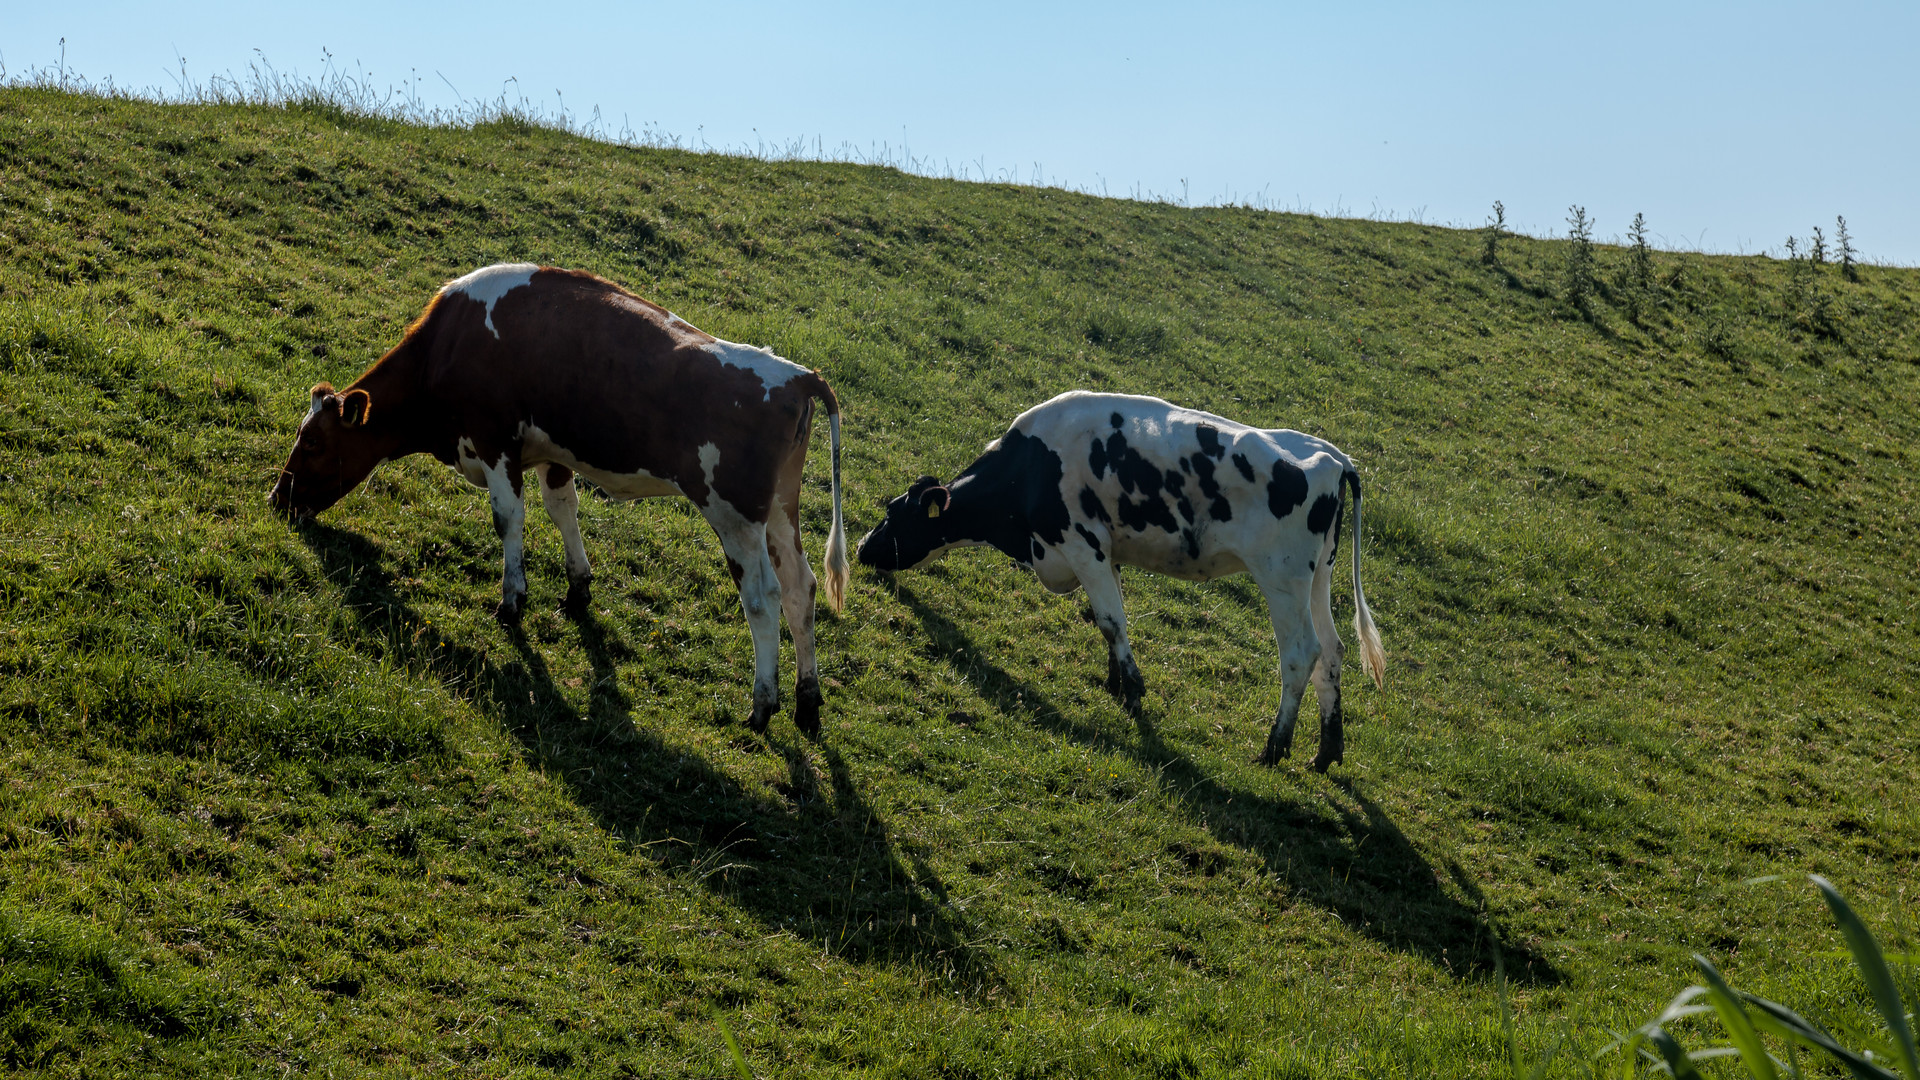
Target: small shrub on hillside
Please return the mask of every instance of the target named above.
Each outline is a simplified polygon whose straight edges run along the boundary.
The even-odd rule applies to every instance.
[[[1855,282],[1859,279],[1855,257],[1856,253],[1852,246],[1844,216],[1837,216],[1837,232],[1836,236],[1842,276],[1846,281]]]
[[[1650,248],[1647,242],[1647,231],[1643,213],[1636,213],[1629,231],[1631,239],[1623,289],[1633,318],[1637,321],[1642,317],[1643,310],[1654,298],[1656,284]]]
[[[1693,339],[1705,353],[1739,367],[1737,344],[1732,322],[1723,310],[1717,308],[1708,312],[1693,335]]]
[[[1824,237],[1815,228],[1813,240],[1803,255],[1797,238],[1789,236],[1786,242],[1789,264],[1787,307],[1788,320],[1795,329],[1826,339],[1837,340],[1841,334],[1835,311],[1833,294],[1822,287],[1818,269],[1825,257]]]
[[[1489,266],[1499,266],[1498,245],[1503,234],[1505,220],[1503,202],[1496,200],[1493,204],[1493,214],[1489,217],[1487,225],[1483,230],[1483,245],[1481,257],[1482,263]]]
[[[1592,223],[1582,206],[1572,206],[1568,217],[1569,231],[1563,275],[1563,293],[1568,303],[1583,314],[1591,317],[1591,303],[1597,288],[1594,258],[1591,241]]]

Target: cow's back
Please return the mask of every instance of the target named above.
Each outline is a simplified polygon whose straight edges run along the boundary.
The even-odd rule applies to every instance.
[[[1260,429],[1151,397],[1073,391],[1029,409],[1010,426],[1040,440],[1062,457],[1062,499],[1077,519],[1094,519],[1104,512],[1118,562],[1178,577],[1204,579],[1246,569],[1246,561],[1268,551],[1302,548],[1312,534],[1324,534],[1330,510],[1338,507],[1340,475],[1352,465],[1347,456],[1325,440],[1297,431]]]

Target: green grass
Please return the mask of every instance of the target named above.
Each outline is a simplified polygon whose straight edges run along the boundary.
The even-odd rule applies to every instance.
[[[1790,870],[1831,877],[1893,951],[1910,953],[1920,818],[1914,804],[1920,272],[1885,267],[1802,280],[1772,260],[1655,253],[1658,300],[1630,319],[1619,249],[1597,247],[1601,289],[1583,315],[1559,299],[1560,244],[1511,237],[1488,268],[1477,233],[1230,209],[1178,209],[1029,188],[932,181],[882,169],[609,147],[509,119],[460,131],[369,120],[324,107],[164,106],[19,88],[0,92],[0,1063],[35,1075],[275,1074],[734,1075],[717,1008],[756,1076],[1494,1076],[1509,1069],[1493,956],[1502,956],[1523,1054],[1566,1040],[1555,1075],[1653,1014],[1704,953],[1740,986],[1801,1011],[1851,1046],[1877,1045],[1869,998],[1814,897],[1739,884]],[[1365,579],[1391,662],[1384,694],[1350,677],[1347,764],[1326,775],[1252,765],[1279,697],[1274,646],[1252,584],[1125,577],[1147,705],[1136,721],[1101,691],[1105,653],[1078,597],[1058,598],[988,551],[887,582],[857,569],[846,614],[820,620],[828,705],[822,742],[745,730],[752,666],[746,627],[714,539],[687,503],[582,501],[598,611],[580,626],[551,614],[566,587],[557,532],[529,513],[530,614],[520,634],[491,622],[500,564],[483,496],[425,459],[389,466],[310,529],[291,530],[263,502],[315,381],[352,379],[450,276],[508,258],[582,267],[623,283],[713,332],[825,369],[846,408],[850,531],[922,471],[951,476],[1021,408],[1072,387],[1154,393],[1251,423],[1320,433],[1357,457],[1368,485]],[[803,512],[817,559],[829,516],[821,438]]]

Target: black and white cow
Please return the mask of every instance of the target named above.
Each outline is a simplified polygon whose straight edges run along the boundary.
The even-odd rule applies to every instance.
[[[1344,649],[1331,620],[1330,583],[1343,507],[1343,484],[1352,490],[1354,519],[1353,584],[1356,629],[1365,670],[1382,686],[1386,661],[1360,580],[1361,499],[1359,477],[1350,458],[1327,441],[1297,431],[1257,429],[1150,397],[1071,391],[1028,410],[948,485],[926,475],[888,505],[886,519],[858,545],[858,561],[886,572],[918,568],[957,547],[992,546],[1034,571],[1048,589],[1061,594],[1083,586],[1109,649],[1109,687],[1137,709],[1144,684],[1128,644],[1118,570],[1121,563],[1191,581],[1243,572],[1251,573],[1267,600],[1282,665],[1283,699],[1260,761],[1270,765],[1290,755],[1295,719],[1310,677],[1321,711],[1320,745],[1312,767],[1321,772],[1344,757],[1339,683]]]

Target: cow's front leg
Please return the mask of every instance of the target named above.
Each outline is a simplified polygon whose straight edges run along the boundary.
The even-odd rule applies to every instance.
[[[502,450],[494,464],[482,467],[490,498],[494,528],[502,541],[504,565],[501,602],[496,611],[496,618],[508,625],[516,624],[521,616],[527,591],[523,543],[525,509],[522,491],[522,469],[516,453]]]
[[[1102,561],[1090,566],[1075,566],[1086,591],[1095,620],[1108,646],[1108,689],[1118,697],[1130,712],[1140,710],[1144,689],[1144,680],[1135,662],[1128,639],[1122,596],[1117,569],[1107,562]]]
[[[589,611],[592,572],[584,547],[578,520],[578,496],[571,469],[557,464],[544,464],[537,467],[543,503],[549,516],[562,535],[565,551],[565,561],[569,585],[563,608],[569,616],[582,617]]]
[[[747,521],[723,501],[718,500],[704,512],[718,534],[732,575],[739,589],[754,648],[755,670],[752,713],[748,722],[754,731],[764,733],[780,705],[777,669],[781,589],[767,550],[767,530],[764,523]]]
[[[1290,756],[1298,710],[1308,681],[1309,671],[1317,656],[1318,646],[1307,604],[1311,580],[1285,579],[1259,582],[1269,606],[1270,616],[1279,649],[1282,679],[1282,700],[1263,752],[1258,759],[1260,764],[1271,766]],[[1321,755],[1316,757],[1313,767],[1323,773],[1330,763],[1323,744]]]

